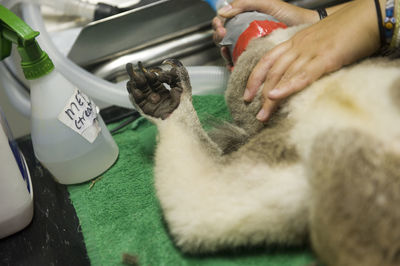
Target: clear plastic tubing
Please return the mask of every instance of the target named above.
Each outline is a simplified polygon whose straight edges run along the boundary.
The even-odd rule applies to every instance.
[[[0,63],[0,83],[5,90],[5,92],[10,102],[16,109],[20,113],[26,117],[30,117],[31,109],[30,97],[29,95],[14,78],[10,73],[8,69],[5,67],[3,63]],[[9,59],[4,59],[7,60]]]
[[[10,9],[17,4],[22,3],[28,3],[48,6],[53,8],[57,10],[61,10],[65,15],[71,15],[78,16],[92,20],[94,16],[96,5],[85,1],[77,0],[6,0],[2,2],[6,8]]]
[[[37,39],[42,49],[48,53],[58,71],[64,75],[67,79],[80,89],[93,98],[111,104],[129,108],[133,108],[129,100],[128,94],[124,84],[115,84],[104,80],[94,75],[78,66],[73,62],[60,53],[53,43],[45,27],[39,7],[32,4],[22,3],[22,11],[25,22],[40,33]],[[228,71],[223,67],[210,66],[212,67],[189,67],[188,70],[191,81],[194,94],[217,93],[221,93],[225,90],[228,77]]]
[[[74,84],[80,89],[91,96],[96,99],[102,100],[106,102],[125,107],[132,107],[128,97],[127,92],[116,88],[116,85],[94,76],[92,74],[78,66],[59,52],[59,50],[55,46],[46,30],[39,7],[35,5],[24,3],[22,6],[22,11],[25,22],[34,29],[39,31],[40,34],[37,39],[42,49],[49,55],[58,71],[64,75],[70,82]]]

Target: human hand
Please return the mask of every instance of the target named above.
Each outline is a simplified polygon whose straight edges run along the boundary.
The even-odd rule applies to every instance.
[[[217,16],[212,21],[212,25],[214,30],[213,37],[214,42],[217,46],[220,43],[226,34],[226,30],[224,26],[225,19]],[[224,46],[223,45],[220,49],[221,56],[223,57],[226,63],[228,70],[232,71],[233,66],[232,59],[228,48]]]
[[[261,86],[264,100],[263,106],[257,115],[257,119],[265,122],[281,100],[301,90],[324,74],[334,71],[344,66],[369,55],[378,50],[380,46],[379,32],[374,1],[360,1],[350,2],[346,8],[341,9],[330,16],[300,31],[287,41],[277,46],[264,55],[253,70],[249,78],[244,96],[244,101],[251,101]],[[383,6],[385,0],[380,0]]]
[[[289,26],[308,23],[313,23],[318,21],[319,16],[315,11],[299,7],[288,3],[281,0],[234,0],[230,4],[225,6],[218,10],[218,16],[225,18],[231,18],[241,13],[248,11],[256,11],[267,14],[272,16],[279,21]]]
[[[229,5],[225,6],[218,11],[218,16],[213,19],[212,24],[214,30],[213,39],[217,46],[222,40],[226,34],[226,30],[224,27],[225,19],[233,17],[243,12],[250,11],[256,11],[274,16],[277,20],[282,22],[289,26],[299,24],[316,22],[318,19],[318,14],[314,11],[302,8],[292,5],[280,0],[261,1],[259,0],[235,0]],[[229,70],[233,68],[232,58],[227,47],[221,47],[220,53],[225,60]]]

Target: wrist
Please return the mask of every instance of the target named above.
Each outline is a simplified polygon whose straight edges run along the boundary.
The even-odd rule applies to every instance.
[[[360,19],[365,24],[364,30],[367,34],[368,38],[366,41],[365,50],[372,52],[366,55],[374,54],[379,51],[383,47],[384,37],[383,26],[384,6],[387,0],[374,0],[364,1],[360,0],[358,1],[354,1],[356,6],[363,6],[363,9],[358,9],[359,12],[364,10],[363,15]],[[362,28],[359,29],[362,30]]]
[[[316,11],[318,13],[319,17],[320,21],[321,20],[328,16],[327,12],[325,8],[317,8]]]
[[[291,5],[290,9],[286,9],[287,18],[283,22],[289,26],[297,25],[302,24],[311,24],[315,23],[320,20],[319,19],[318,13],[314,11],[316,10],[307,9]]]
[[[383,11],[383,17],[382,26],[384,33],[384,44],[383,49],[385,53],[390,53],[397,49],[400,45],[400,29],[399,25],[400,17],[400,5],[399,0],[385,0],[384,6],[382,7]]]
[[[304,18],[302,19],[306,22],[304,23],[315,23],[319,21],[320,19],[319,13],[315,10],[308,9],[302,14],[304,14]]]
[[[376,13],[376,19],[378,27],[379,37],[380,43],[380,47],[381,47],[385,46],[386,42],[385,31],[384,23],[385,11],[385,4],[386,0],[374,0],[375,9]]]

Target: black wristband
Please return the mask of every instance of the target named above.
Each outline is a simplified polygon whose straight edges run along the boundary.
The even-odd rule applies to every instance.
[[[319,8],[315,10],[318,12],[320,19],[321,20],[328,16],[327,13],[327,12],[325,8]]]
[[[380,37],[381,46],[384,46],[385,44],[386,43],[384,30],[382,17],[380,4],[379,1],[380,0],[374,0],[375,5],[377,14],[378,25]]]

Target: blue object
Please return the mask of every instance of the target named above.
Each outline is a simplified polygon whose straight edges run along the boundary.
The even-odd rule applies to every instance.
[[[0,127],[2,127],[8,139],[9,144],[14,156],[22,176],[26,184],[29,193],[31,193],[31,189],[30,184],[29,177],[26,166],[25,165],[24,160],[15,140],[14,139],[11,132],[4,114],[1,108],[0,109]]]
[[[217,5],[216,7],[218,0],[205,0],[216,12],[217,10]]]

